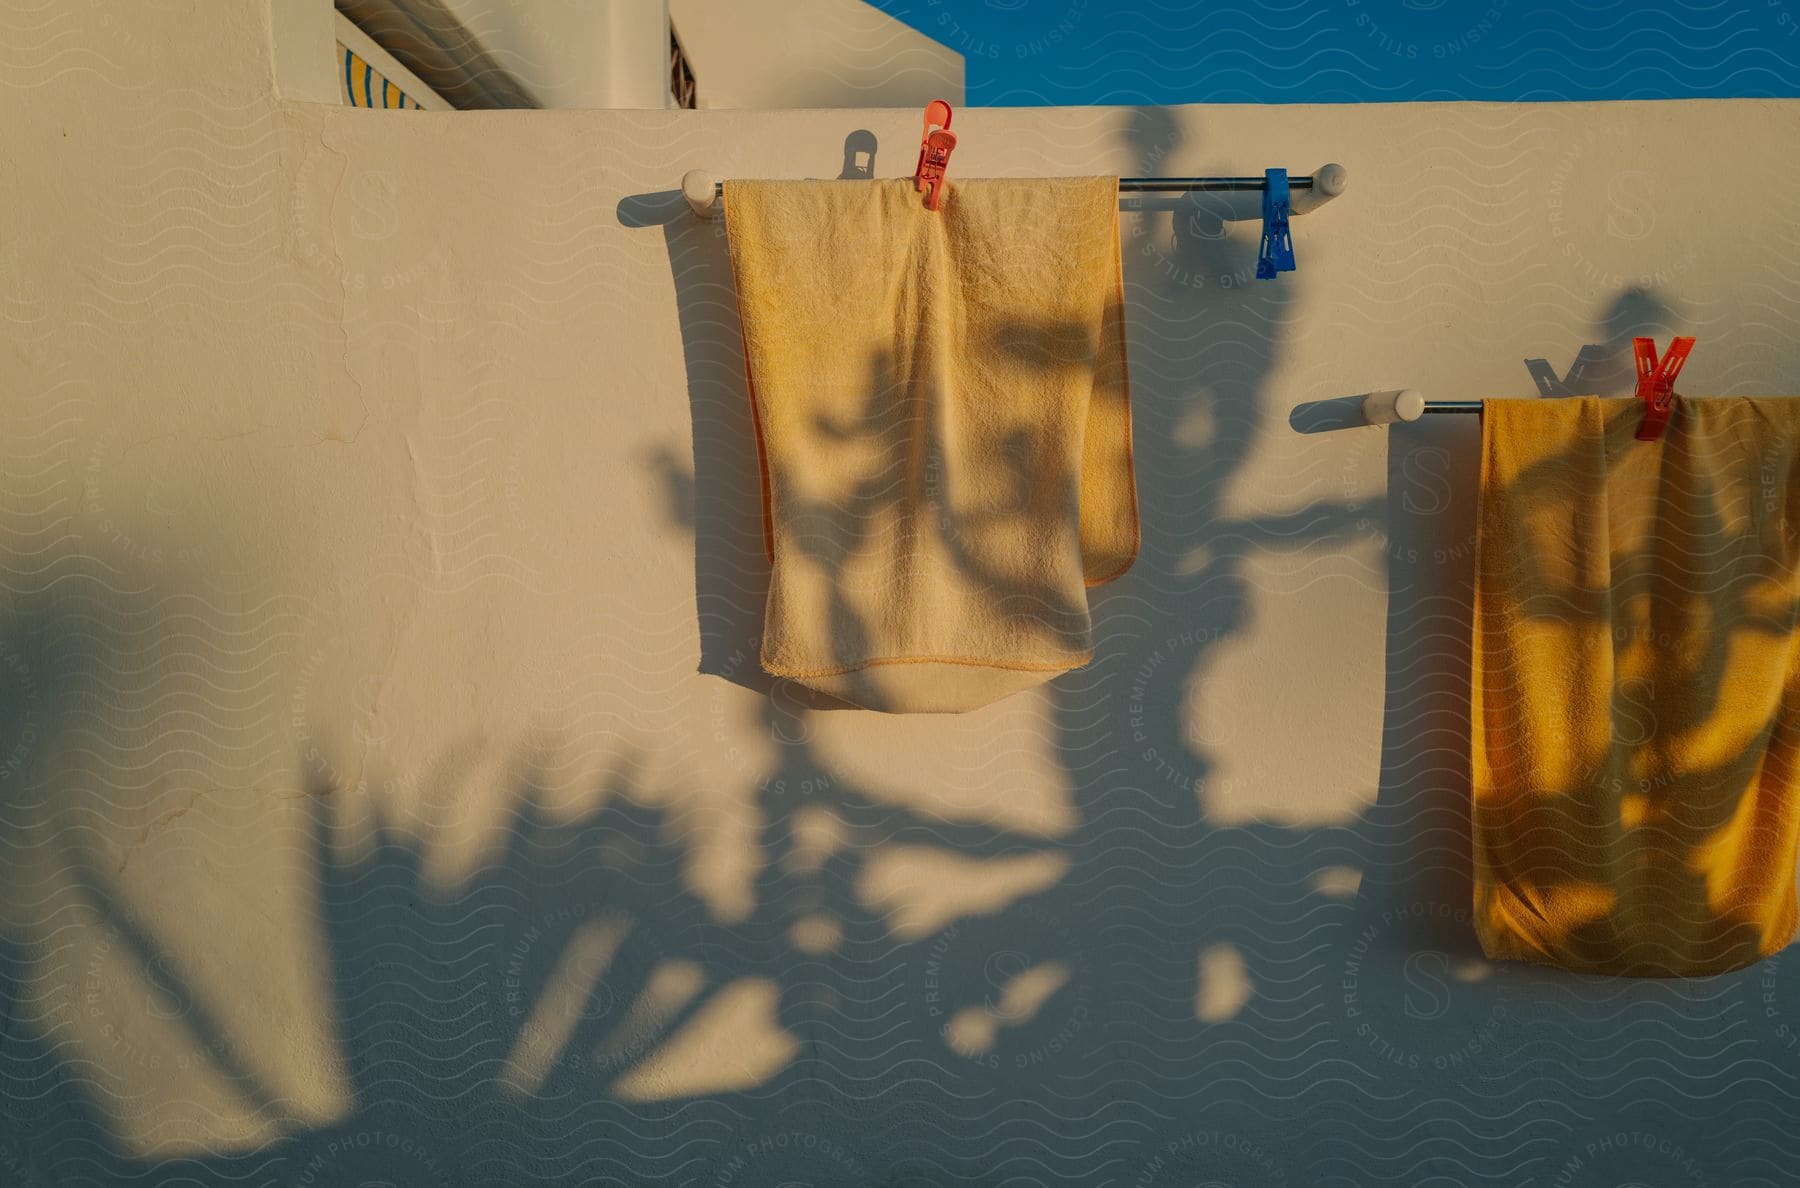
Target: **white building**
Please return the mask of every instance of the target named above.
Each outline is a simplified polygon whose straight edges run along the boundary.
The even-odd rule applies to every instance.
[[[335,94],[350,106],[525,107],[595,109],[689,107],[752,109],[921,106],[938,97],[960,106],[964,90],[963,56],[860,0],[437,0],[431,4],[366,0],[284,0],[283,68],[297,76],[288,93]]]

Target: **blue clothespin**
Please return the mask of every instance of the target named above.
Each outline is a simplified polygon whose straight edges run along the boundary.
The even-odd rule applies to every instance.
[[[1285,169],[1267,169],[1265,173],[1265,186],[1263,196],[1263,228],[1256,273],[1257,279],[1273,279],[1278,272],[1296,270],[1289,220],[1291,212],[1289,179]]]

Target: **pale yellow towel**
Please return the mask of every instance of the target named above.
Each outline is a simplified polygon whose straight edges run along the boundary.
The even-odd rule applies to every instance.
[[[954,179],[941,211],[927,211],[910,180],[727,181],[724,205],[762,471],[765,544],[772,568],[760,658],[764,669],[865,707],[893,712],[958,712],[978,707],[1091,661],[1095,650],[1086,590],[1124,574],[1138,553],[1139,521],[1132,461],[1116,176],[1047,179]]]
[[[1800,398],[1705,398],[1680,400],[1662,441],[1635,441],[1642,406],[1633,398],[1490,400],[1485,404],[1474,633],[1473,760],[1476,929],[1487,954],[1612,975],[1698,975],[1738,968],[1788,945],[1796,930],[1795,870],[1800,822]]]

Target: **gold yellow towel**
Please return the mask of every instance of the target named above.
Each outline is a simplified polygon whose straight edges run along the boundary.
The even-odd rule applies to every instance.
[[[1800,742],[1800,398],[1682,399],[1662,441],[1635,441],[1642,406],[1633,398],[1490,400],[1485,405],[1473,653],[1473,836],[1478,936],[1488,956],[1546,962],[1588,972],[1656,976],[1708,974],[1739,968],[1786,946],[1796,930],[1795,871],[1800,818],[1795,749]]]
[[[939,212],[927,211],[911,180],[727,181],[724,205],[762,472],[765,546],[772,568],[760,658],[764,669],[862,706],[891,712],[959,712],[980,706],[1091,661],[1095,648],[1085,589],[1124,574],[1138,551],[1139,521],[1132,458],[1115,176],[1023,180],[957,179]]]

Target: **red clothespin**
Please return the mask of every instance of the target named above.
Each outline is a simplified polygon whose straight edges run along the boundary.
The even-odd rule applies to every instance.
[[[950,154],[956,143],[956,136],[948,130],[952,115],[951,105],[942,100],[934,100],[925,108],[923,133],[918,164],[915,171],[915,190],[926,192],[925,207],[934,211],[940,209],[948,184],[945,175]]]
[[[1654,440],[1660,438],[1673,410],[1675,398],[1674,382],[1697,340],[1693,337],[1675,337],[1659,364],[1653,338],[1636,337],[1633,341],[1638,383],[1636,395],[1644,405],[1644,416],[1636,434],[1637,440]]]

